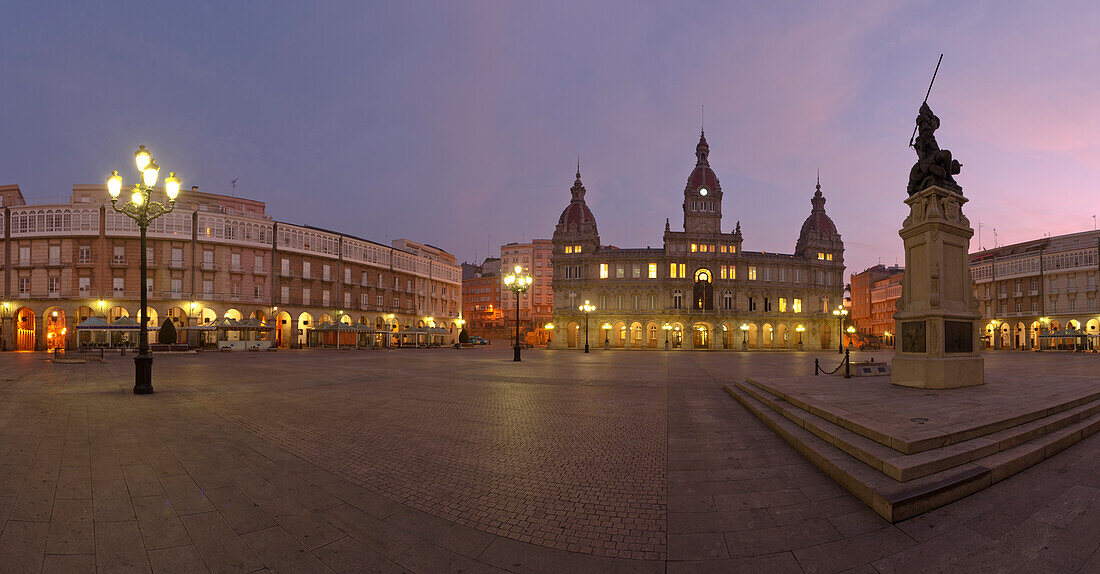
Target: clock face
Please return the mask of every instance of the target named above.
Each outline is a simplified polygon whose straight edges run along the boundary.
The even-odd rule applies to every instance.
[[[705,196],[708,194],[708,190],[704,187],[699,189],[699,193],[701,196]]]

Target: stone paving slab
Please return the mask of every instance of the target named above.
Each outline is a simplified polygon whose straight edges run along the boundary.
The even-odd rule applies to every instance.
[[[1100,570],[1100,442],[1093,436],[1027,471],[927,515],[891,526],[837,486],[722,391],[721,385],[750,376],[789,376],[812,371],[814,353],[678,353],[529,351],[521,364],[512,364],[510,348],[468,351],[302,352],[156,357],[156,395],[131,396],[133,363],[128,356],[90,365],[52,365],[41,354],[0,354],[0,546],[0,571],[231,572],[235,571],[630,573],[667,572],[807,572],[1026,571],[1091,572]],[[1003,353],[986,357],[990,370],[1095,376],[1096,357]]]

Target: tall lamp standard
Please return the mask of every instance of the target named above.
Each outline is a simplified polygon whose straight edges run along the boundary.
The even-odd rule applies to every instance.
[[[848,313],[847,309],[837,308],[831,313],[838,318],[838,323],[839,327],[838,332],[838,354],[843,354],[843,339],[844,325],[843,327],[844,319]]]
[[[515,271],[504,278],[504,282],[507,288],[515,294],[516,302],[516,336],[513,361],[517,362],[521,361],[520,332],[520,295],[526,292],[534,280],[530,275],[522,275],[523,268],[519,265],[515,265],[513,271]]]
[[[849,336],[848,348],[851,349],[852,347],[852,340],[853,336],[856,331],[857,330],[853,327],[855,326],[850,326],[847,328],[847,332]]]
[[[1039,334],[1037,338],[1038,343],[1037,347],[1037,351],[1042,351],[1042,335],[1044,330],[1051,320],[1047,317],[1040,317],[1040,323]]]
[[[669,334],[673,327],[667,322],[662,325],[662,329],[666,332],[665,343],[665,349],[666,351],[670,349]]]
[[[552,343],[552,334],[555,327],[553,323],[546,323],[545,328],[548,332],[548,336],[547,347],[549,348]]]
[[[796,325],[796,332],[798,332],[799,339],[798,342],[798,350],[802,352],[803,348],[802,334],[805,330],[805,328],[802,324]]]
[[[583,305],[579,306],[579,310],[585,313],[585,339],[584,352],[589,354],[589,314],[597,308],[593,305],[591,305],[589,300],[585,300]]]
[[[739,328],[743,334],[743,338],[741,348],[742,351],[747,351],[747,335],[750,328],[748,324],[743,324]]]
[[[180,190],[180,181],[172,171],[164,181],[164,190],[168,200],[167,206],[149,198],[158,180],[159,167],[142,144],[135,153],[135,162],[142,181],[132,188],[131,199],[120,207],[118,201],[122,186],[122,178],[115,170],[108,179],[108,190],[110,194],[113,210],[134,219],[140,230],[140,316],[139,353],[135,358],[135,384],[133,390],[134,394],[152,394],[151,369],[153,358],[149,350],[148,339],[148,321],[147,256],[146,245],[147,229],[150,222],[174,210],[175,202]]]
[[[609,342],[609,336],[611,328],[612,328],[610,322],[605,322],[602,326],[603,331],[604,329],[605,337],[604,346],[605,350],[609,350],[610,347]]]

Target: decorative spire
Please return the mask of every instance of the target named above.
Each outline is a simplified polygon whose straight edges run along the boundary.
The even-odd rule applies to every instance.
[[[709,145],[705,138],[705,134],[701,131],[699,143],[698,142],[696,151],[697,159],[697,166],[709,166],[708,158],[709,152]]]
[[[574,182],[571,190],[572,200],[573,202],[584,201],[586,190],[581,180],[580,169],[580,162],[578,157],[577,169]]]
[[[670,231],[670,225],[669,220],[667,217],[666,220],[665,231],[668,232]]]
[[[821,191],[820,178],[820,170],[818,170],[818,175],[815,193],[811,200],[813,208],[812,211],[816,212],[820,211],[824,211],[824,207],[826,200]]]

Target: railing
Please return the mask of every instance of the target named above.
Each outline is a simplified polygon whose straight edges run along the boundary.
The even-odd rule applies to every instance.
[[[90,267],[94,264],[92,258],[78,258],[76,265],[78,267]]]
[[[292,279],[295,277],[292,271],[284,269],[280,270],[279,277],[285,279]]]
[[[113,256],[109,266],[113,268],[118,267],[123,267],[127,266],[127,259],[123,256]]]
[[[816,376],[820,373],[827,375],[835,374],[843,366],[845,369],[845,378],[851,378],[850,371],[850,350],[845,348],[845,355],[841,362],[837,367],[830,371],[827,371],[821,367],[820,368],[819,359],[815,359],[815,370],[814,375]]]
[[[204,261],[200,263],[200,267],[201,271],[206,271],[208,272],[217,270],[217,263]]]
[[[261,266],[256,266],[258,267],[253,267],[252,272],[253,275],[258,275],[265,276],[269,273],[266,268]]]
[[[185,261],[181,260],[170,260],[168,264],[169,269],[177,270],[181,270],[186,269],[186,265]]]
[[[1028,296],[1038,296],[1039,294],[1039,290],[1035,289],[1033,289],[1028,291]]]
[[[31,260],[27,259],[21,259],[14,263],[15,268],[28,268],[32,267]]]
[[[231,273],[237,273],[239,274],[244,272],[244,268],[242,265],[238,264],[231,264],[229,269]]]
[[[313,280],[312,276],[310,272],[303,272],[301,278],[304,280]]]
[[[156,260],[151,259],[147,259],[146,264],[147,268],[150,269],[154,269],[158,268],[158,264]]]
[[[60,267],[66,264],[59,257],[57,258],[50,258],[47,263],[47,267]]]

